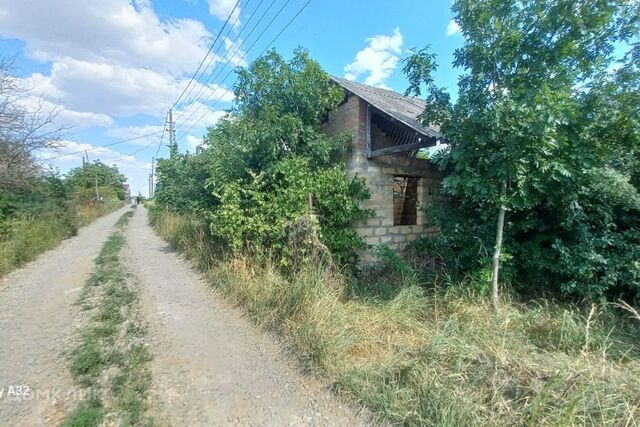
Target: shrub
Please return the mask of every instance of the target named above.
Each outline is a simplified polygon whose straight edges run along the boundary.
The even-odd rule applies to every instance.
[[[362,179],[349,177],[341,157],[349,145],[349,136],[328,137],[321,128],[323,117],[343,100],[343,92],[330,82],[328,75],[302,50],[297,50],[290,61],[286,61],[273,50],[239,72],[235,108],[209,132],[205,145],[194,154],[173,154],[171,159],[159,161],[156,199],[159,205],[175,212],[195,212],[209,222],[209,228],[216,241],[235,253],[255,247],[269,251],[282,267],[291,267],[292,255],[287,228],[305,215],[314,214],[318,221],[321,238],[339,264],[355,264],[356,251],[363,246],[363,241],[352,228],[353,223],[366,219],[371,213],[360,207],[360,201],[370,196]],[[313,210],[308,206],[309,194],[313,197]]]

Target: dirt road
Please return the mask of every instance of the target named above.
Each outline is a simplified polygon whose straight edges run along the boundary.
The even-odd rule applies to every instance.
[[[26,426],[57,425],[64,417],[77,392],[67,368],[67,362],[63,353],[67,348],[79,318],[78,308],[74,304],[80,290],[93,268],[93,260],[125,208],[103,217],[79,231],[78,235],[61,243],[56,249],[47,252],[23,268],[7,275],[0,283],[0,426]]]
[[[150,343],[154,358],[152,362],[153,394],[159,404],[156,418],[160,424],[177,425],[271,425],[275,426],[296,425],[355,425],[359,423],[350,410],[339,403],[327,389],[314,380],[302,375],[270,334],[261,333],[235,309],[226,306],[221,300],[184,261],[179,259],[166,243],[156,236],[147,223],[146,210],[139,209],[129,225],[127,236],[128,248],[125,252],[130,260],[130,270],[135,272],[142,286],[142,305],[148,319]]]
[[[331,394],[327,387],[302,373],[270,333],[261,332],[236,309],[230,307],[163,241],[154,234],[147,222],[147,209],[138,208],[126,231],[126,244],[122,254],[126,267],[140,283],[142,314],[148,326],[148,339],[152,360],[151,414],[158,425],[254,425],[258,426],[311,425],[360,425],[365,422]],[[101,219],[58,247],[5,279],[0,290],[0,386],[27,385],[33,390],[75,390],[63,354],[80,315],[73,303],[93,266],[92,261],[120,215],[121,211]],[[56,397],[10,401],[0,396],[0,425],[56,425],[63,419],[73,398]]]

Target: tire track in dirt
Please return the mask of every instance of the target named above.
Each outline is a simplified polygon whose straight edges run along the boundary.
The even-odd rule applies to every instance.
[[[130,223],[123,255],[140,282],[143,312],[148,323],[148,338],[153,357],[151,368],[153,379],[151,395],[156,404],[155,419],[160,425],[258,425],[262,426],[307,425],[362,425],[364,416],[355,416],[351,408],[339,402],[328,389],[317,381],[302,374],[271,335],[259,332],[256,327],[236,310],[225,305],[220,298],[163,240],[156,236],[147,222],[147,211],[139,208]]]

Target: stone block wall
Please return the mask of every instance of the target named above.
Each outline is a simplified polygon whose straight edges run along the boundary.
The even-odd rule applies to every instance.
[[[366,133],[367,103],[352,95],[338,108],[330,113],[324,128],[328,134],[334,136],[346,131],[352,134],[352,150],[346,161],[351,175],[363,177],[372,194],[370,199],[363,202],[363,207],[374,210],[375,215],[365,223],[355,224],[354,227],[365,240],[368,248],[360,254],[361,262],[365,264],[375,261],[371,249],[378,244],[385,244],[396,250],[402,249],[407,243],[435,230],[426,227],[424,210],[440,196],[441,175],[428,161],[414,158],[404,154],[366,159]],[[417,224],[394,226],[393,211],[393,184],[395,175],[418,177],[418,209]],[[372,128],[372,138],[385,138],[382,134]],[[388,145],[386,141],[376,141],[377,146]]]

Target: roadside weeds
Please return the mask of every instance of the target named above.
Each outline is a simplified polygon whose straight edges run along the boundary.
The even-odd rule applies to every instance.
[[[280,333],[309,371],[333,381],[337,393],[371,408],[377,421],[405,425],[638,425],[637,415],[640,408],[640,348],[638,344],[638,324],[626,321],[603,306],[594,314],[579,306],[544,300],[527,303],[505,302],[500,317],[496,317],[489,301],[462,283],[448,283],[444,289],[427,289],[411,275],[400,275],[391,269],[374,271],[360,280],[311,264],[293,274],[286,275],[265,257],[240,255],[221,259],[207,233],[206,225],[200,219],[171,213],[150,205],[150,220],[157,233],[192,261],[208,280],[228,301],[241,307],[259,326]]]
[[[139,293],[135,277],[126,271],[119,255],[124,244],[124,231],[129,220],[133,215],[133,210],[123,214],[116,224],[116,229],[108,238],[95,262],[95,270],[87,281],[77,302],[81,307],[86,316],[79,330],[76,344],[68,353],[69,369],[77,384],[83,388],[85,397],[77,406],[64,422],[64,426],[95,426],[103,424],[150,425],[154,422],[147,414],[148,406],[147,392],[151,382],[151,377],[148,367],[151,355],[145,342],[146,328],[139,315]]]

